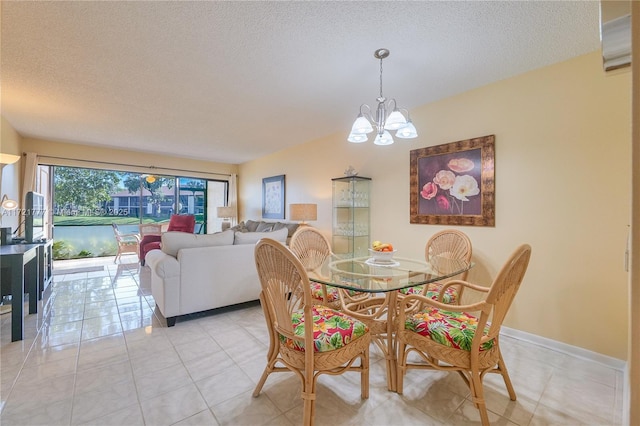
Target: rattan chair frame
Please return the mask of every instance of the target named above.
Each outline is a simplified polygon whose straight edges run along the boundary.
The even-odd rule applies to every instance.
[[[114,263],[117,263],[117,260],[120,259],[123,254],[135,254],[139,256],[139,250],[140,236],[135,233],[122,233],[119,229],[117,224],[113,223],[112,225],[117,245],[117,251],[116,255],[114,259]]]
[[[445,284],[440,293],[445,291],[447,286],[457,285],[487,294],[483,301],[466,305],[457,305],[445,304],[420,295],[406,296],[400,304],[397,335],[398,355],[397,390],[399,394],[403,394],[403,379],[408,369],[428,369],[458,372],[470,388],[473,401],[480,413],[482,424],[489,426],[489,422],[482,382],[484,375],[488,373],[496,373],[502,376],[511,400],[516,401],[516,395],[500,350],[499,333],[503,321],[524,277],[531,256],[531,247],[524,243],[513,252],[498,274],[490,287],[483,287],[460,280],[454,280]],[[457,312],[477,313],[478,319],[477,330],[483,330],[489,325],[488,334],[476,333],[472,341],[470,351],[452,348],[436,342],[429,338],[404,328],[406,314],[405,310],[415,305],[417,301],[419,309],[429,306],[446,311]],[[424,363],[408,363],[408,354],[413,352],[418,354]],[[494,338],[495,343],[491,349],[480,352],[480,346]]]
[[[433,265],[438,265],[437,258],[439,257],[447,259],[458,259],[470,262],[472,257],[472,244],[469,238],[466,234],[458,230],[450,229],[438,232],[432,235],[427,242],[425,246],[425,260]],[[452,277],[440,282],[424,285],[421,294],[425,296],[430,287],[436,284],[443,284],[454,280],[454,279],[466,281],[468,273],[468,269],[456,277]],[[455,304],[459,304],[465,287],[456,283],[454,286],[457,292],[457,298]],[[442,298],[445,293],[441,291],[438,301],[442,302]],[[403,299],[404,295],[400,293],[399,298]]]
[[[267,354],[267,364],[252,395],[258,397],[268,377],[273,372],[293,372],[302,380],[302,398],[304,402],[303,425],[314,425],[316,389],[317,379],[321,374],[338,375],[350,371],[360,372],[361,382],[361,398],[366,399],[369,394],[369,357],[370,333],[350,342],[343,347],[329,352],[301,351],[289,348],[281,344],[279,335],[302,342],[305,348],[314,348],[313,327],[305,327],[305,336],[301,337],[295,335],[291,319],[294,312],[300,309],[304,311],[305,323],[310,324],[313,317],[312,310],[313,304],[309,280],[305,268],[292,252],[280,243],[264,237],[257,244],[255,250],[255,261],[262,289],[260,299],[268,329],[270,342]]]
[[[332,255],[331,246],[327,238],[315,228],[307,225],[299,227],[292,236],[289,243],[289,248],[300,261],[304,267],[308,275],[314,277],[323,278],[321,269],[326,259]],[[327,284],[321,284],[322,290],[323,300],[313,299],[315,304],[319,304],[339,310],[342,307],[339,299],[332,302],[328,300]]]

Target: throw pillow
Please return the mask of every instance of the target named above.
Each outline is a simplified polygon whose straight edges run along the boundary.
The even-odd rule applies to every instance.
[[[273,223],[265,222],[260,222],[258,226],[255,231],[256,232],[269,232],[274,230],[274,225]]]
[[[257,243],[260,239],[265,238],[270,238],[283,243],[286,243],[288,233],[286,229],[280,229],[282,230],[267,232],[249,232],[245,233],[239,232],[235,232],[234,245],[245,244],[253,244]]]
[[[241,222],[234,226],[230,228],[233,231],[247,232],[247,229],[243,220]]]
[[[245,224],[246,227],[248,232],[256,232],[256,230],[260,222],[251,220],[247,220]]]
[[[189,248],[213,246],[232,245],[234,241],[234,231],[226,230],[226,231],[213,234],[193,234],[181,232],[165,232],[162,236],[162,243],[161,248],[163,252],[176,258],[178,250],[185,248]]]

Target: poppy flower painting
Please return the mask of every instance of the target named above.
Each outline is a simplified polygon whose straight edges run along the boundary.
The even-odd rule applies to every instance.
[[[489,136],[456,142],[411,151],[410,160],[410,180],[411,200],[410,213],[411,223],[444,224],[487,226],[494,226],[494,148],[495,136]]]

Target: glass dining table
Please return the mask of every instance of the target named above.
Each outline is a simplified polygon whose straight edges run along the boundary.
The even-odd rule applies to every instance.
[[[397,391],[397,361],[395,333],[398,298],[403,296],[400,290],[411,287],[426,285],[459,275],[473,266],[472,262],[440,256],[434,256],[428,261],[397,257],[390,261],[378,262],[369,257],[353,258],[343,258],[335,255],[328,258],[319,270],[308,275],[311,281],[338,288],[341,301],[341,311],[366,323],[372,333],[372,339],[385,355],[387,367],[387,384],[390,391]]]

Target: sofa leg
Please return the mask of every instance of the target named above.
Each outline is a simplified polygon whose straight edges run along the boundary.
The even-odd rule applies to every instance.
[[[171,318],[166,318],[167,322],[167,327],[173,327],[175,325],[177,317],[169,317]]]
[[[143,258],[140,262],[141,266],[145,266],[145,261]]]

